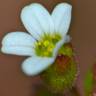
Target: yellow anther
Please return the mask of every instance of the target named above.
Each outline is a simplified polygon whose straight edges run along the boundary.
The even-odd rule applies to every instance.
[[[48,45],[52,48],[54,48],[54,45],[52,44]]]
[[[44,54],[43,52],[44,56],[48,56],[49,54],[49,52],[44,52]]]
[[[48,46],[49,45],[49,41],[47,40],[46,41],[45,40],[43,44],[45,45],[43,46]]]
[[[52,52],[53,48],[52,47],[48,47],[47,51],[48,49],[48,52]]]
[[[50,57],[52,55],[52,51],[53,51],[56,44],[60,38],[58,37],[61,37],[57,34],[53,34],[53,35],[48,34],[43,37],[42,38],[42,39],[37,42],[36,45],[36,51],[37,55],[41,56],[45,56]]]
[[[41,42],[38,42],[39,47],[41,44]]]

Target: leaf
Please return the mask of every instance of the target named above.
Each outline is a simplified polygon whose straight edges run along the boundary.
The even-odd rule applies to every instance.
[[[84,83],[85,95],[87,96],[91,96],[91,94],[93,86],[93,74],[92,70],[88,70],[88,71],[84,79]]]

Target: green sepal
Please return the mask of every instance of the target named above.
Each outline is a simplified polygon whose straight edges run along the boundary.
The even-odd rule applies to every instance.
[[[61,47],[59,51],[59,54],[68,55],[66,56],[72,57],[74,54],[72,47],[72,45],[70,44],[63,44],[65,45]]]
[[[48,85],[49,90],[50,90],[55,93],[59,93],[69,90],[71,88],[72,88],[73,85],[77,77],[78,67],[77,69],[77,64],[75,60],[74,53],[71,45],[69,44],[65,44],[61,49],[63,50],[59,51],[59,54],[62,53],[60,54],[62,55],[58,55],[56,60],[53,65],[52,65],[46,70],[41,74],[41,78],[44,82],[47,87]],[[65,49],[62,49],[63,48]]]

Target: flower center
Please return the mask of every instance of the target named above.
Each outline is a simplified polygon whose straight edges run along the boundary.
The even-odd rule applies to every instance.
[[[47,57],[51,57],[52,55],[53,49],[54,49],[56,44],[61,38],[61,36],[59,34],[55,33],[54,35],[46,34],[43,35],[41,40],[37,41],[35,45],[35,51],[38,56]]]

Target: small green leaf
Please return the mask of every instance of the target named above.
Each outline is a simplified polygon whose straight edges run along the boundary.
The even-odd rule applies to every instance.
[[[86,96],[91,96],[91,94],[93,86],[93,75],[92,70],[88,70],[88,71],[85,77],[84,82],[84,87]]]

